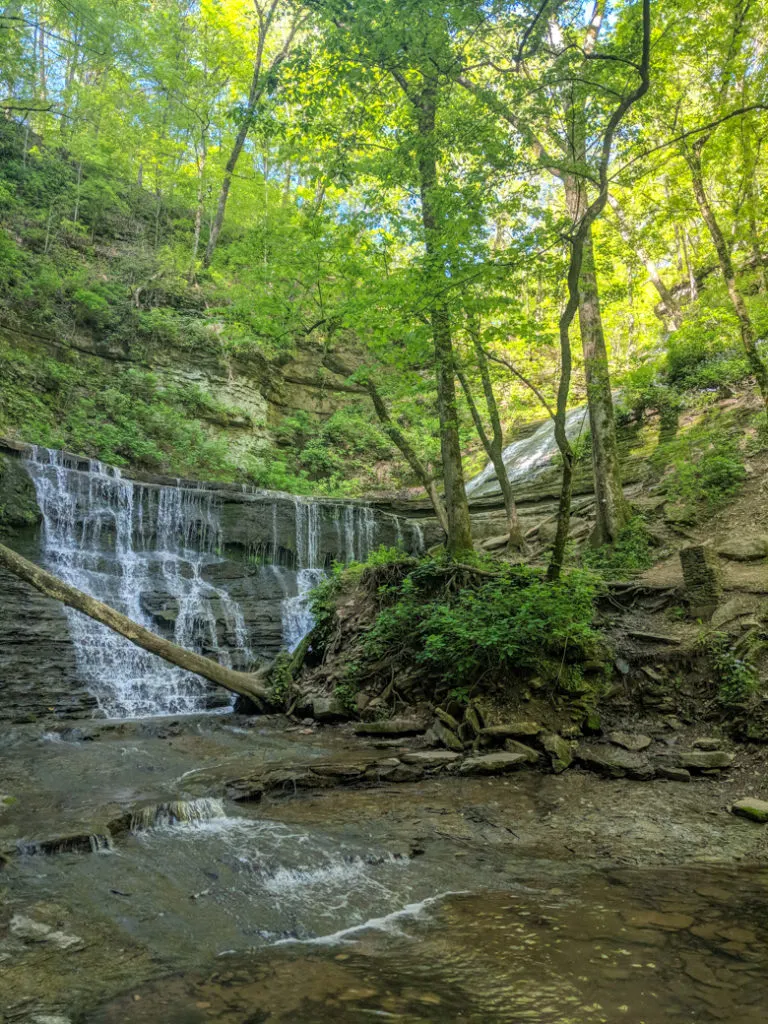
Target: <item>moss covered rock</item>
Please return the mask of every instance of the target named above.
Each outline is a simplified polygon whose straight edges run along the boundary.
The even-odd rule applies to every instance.
[[[34,485],[19,459],[0,453],[0,535],[8,535],[19,529],[36,525],[40,519],[40,513],[37,503]]]

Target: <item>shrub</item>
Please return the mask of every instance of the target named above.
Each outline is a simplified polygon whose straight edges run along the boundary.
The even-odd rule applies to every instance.
[[[418,667],[439,686],[465,690],[482,680],[498,683],[525,670],[565,682],[573,673],[569,663],[599,657],[602,641],[591,623],[597,587],[594,575],[575,569],[556,583],[548,582],[538,570],[516,566],[479,566],[481,573],[439,558],[407,559],[400,552],[377,552],[373,564],[340,569],[314,593],[313,606],[321,637],[332,628],[335,599],[342,588],[353,583],[359,586],[378,584],[376,598],[378,611],[374,623],[361,641],[365,660],[371,665],[382,661]]]
[[[582,563],[605,579],[625,579],[642,572],[653,564],[652,543],[645,524],[641,517],[635,515],[620,533],[613,545],[605,545],[598,548],[587,548],[582,555]]]

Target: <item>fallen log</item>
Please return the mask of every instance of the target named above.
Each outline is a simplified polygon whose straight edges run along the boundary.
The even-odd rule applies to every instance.
[[[266,683],[268,669],[264,668],[254,673],[238,672],[161,637],[105,604],[70,585],[0,543],[0,567],[4,568],[46,596],[63,603],[113,630],[138,646],[183,669],[198,675],[234,693],[251,699],[260,704],[276,705]]]

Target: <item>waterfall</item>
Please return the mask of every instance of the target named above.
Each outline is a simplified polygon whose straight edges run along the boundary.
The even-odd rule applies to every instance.
[[[554,423],[548,419],[529,437],[516,441],[505,448],[502,455],[510,482],[534,480],[550,466],[558,450],[554,435]],[[478,497],[500,493],[500,486],[492,463],[488,463],[481,473],[467,483],[466,490],[469,496]],[[587,409],[584,405],[568,411],[566,418],[566,435],[572,440],[588,428]]]
[[[175,643],[205,653],[230,666],[235,652],[244,666],[252,660],[242,611],[223,589],[203,580],[204,567],[222,560],[217,556],[221,533],[214,494],[203,489],[144,485],[122,478],[119,470],[94,460],[75,462],[60,452],[34,447],[25,464],[34,484],[43,522],[43,561],[48,568],[68,583],[119,610],[147,628],[157,631],[157,620],[171,624]],[[210,690],[202,679],[167,663],[69,607],[66,611],[79,672],[106,717],[117,718],[197,712],[210,706]],[[160,607],[150,607],[152,594],[162,594]]]
[[[235,669],[249,669],[258,655],[272,658],[282,645],[293,651],[314,624],[308,595],[326,575],[332,562],[363,561],[381,543],[412,551],[424,550],[420,525],[362,503],[300,497],[278,492],[207,485],[144,483],[124,478],[116,467],[53,450],[34,447],[27,449],[24,464],[33,482],[42,518],[41,561],[52,572],[71,585],[119,611],[146,628]],[[228,699],[202,679],[165,662],[73,609],[64,609],[75,658],[76,677],[96,699],[99,713],[111,719],[202,712]]]
[[[289,651],[293,651],[312,627],[314,622],[309,600],[309,593],[326,576],[326,568],[319,555],[321,522],[318,503],[296,495],[293,499],[295,522],[296,581],[297,594],[284,598],[281,605],[283,641]],[[343,562],[364,561],[376,547],[378,526],[375,510],[371,506],[347,504],[333,506],[332,515],[337,548],[336,559]],[[397,547],[404,548],[402,527],[398,518],[393,516]],[[420,527],[416,524],[412,529],[417,550],[424,548]]]

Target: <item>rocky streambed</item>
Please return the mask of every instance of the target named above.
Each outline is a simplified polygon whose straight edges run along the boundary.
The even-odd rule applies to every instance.
[[[352,727],[319,727],[286,720],[205,715],[140,721],[21,725],[5,731],[0,746],[0,844],[5,862],[0,877],[0,1020],[11,1022],[204,1022],[368,1020],[591,1022],[763,1021],[766,1001],[767,837],[765,826],[731,813],[731,804],[761,780],[761,765],[744,749],[718,773],[675,778],[604,778],[576,764],[563,774],[542,774],[522,751],[503,749],[510,737],[465,753],[424,749],[419,736],[355,736]],[[615,743],[595,742],[602,750],[628,751]],[[703,751],[686,735],[684,749]]]

